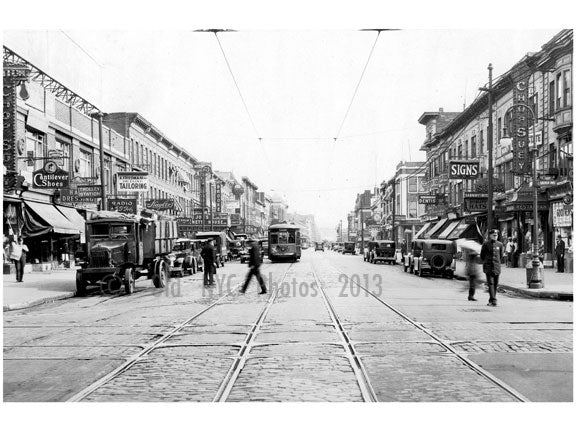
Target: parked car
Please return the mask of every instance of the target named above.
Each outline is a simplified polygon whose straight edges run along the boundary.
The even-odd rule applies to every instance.
[[[409,252],[404,257],[404,272],[409,271],[422,277],[426,274],[445,276],[449,278],[453,278],[456,267],[456,261],[454,257],[457,251],[455,242],[449,240],[427,239],[418,239],[412,242]]]
[[[376,241],[370,241],[368,246],[369,252],[368,261],[371,263],[376,263],[380,261],[389,263],[396,264],[396,249],[394,241],[386,240],[378,240]]]
[[[167,258],[169,263],[169,270],[171,275],[176,273],[182,277],[185,273],[194,274],[202,268],[200,253],[201,247],[201,241],[185,238],[179,238],[174,242],[171,253],[167,254]]]
[[[323,251],[324,253],[324,245],[321,243],[316,243],[315,247],[315,251]]]
[[[355,243],[353,242],[344,242],[342,252],[342,254],[344,254],[348,253],[354,255],[356,254],[355,245]]]

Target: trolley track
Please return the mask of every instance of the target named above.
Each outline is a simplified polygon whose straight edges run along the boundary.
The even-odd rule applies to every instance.
[[[312,264],[312,273],[315,281],[334,326],[343,342],[343,345],[347,352],[350,363],[354,373],[362,395],[363,400],[366,402],[378,402],[376,394],[371,384],[367,373],[364,366],[351,341],[332,303],[328,298],[317,275],[316,270]]]
[[[229,395],[245,364],[256,337],[267,315],[277,296],[277,289],[273,289],[269,298],[260,314],[250,330],[242,345],[238,354],[219,387],[215,396],[212,402],[226,402]],[[281,285],[292,267],[295,263],[291,263],[287,270],[285,272],[279,284]]]
[[[66,402],[77,402],[81,401],[89,396],[94,392],[127,371],[141,359],[147,355],[177,334],[185,327],[221,303],[235,292],[242,286],[243,282],[240,282],[216,300],[204,308],[162,335],[157,339],[143,347],[141,351],[127,358],[125,362],[81,391],[66,400]],[[241,369],[236,366],[244,364],[249,348],[257,330],[264,319],[275,298],[275,292],[273,292],[246,339],[243,348],[234,363],[233,368],[238,368],[237,372],[231,369],[225,379],[226,385],[222,384],[223,389],[228,388],[226,392],[219,393],[220,396],[228,394],[232,387]],[[286,270],[282,277],[282,281],[293,265],[292,263]]]
[[[419,323],[415,321],[401,311],[366,288],[356,281],[350,278],[338,269],[334,264],[330,264],[340,275],[344,275],[350,283],[350,285],[354,284],[380,303],[399,316],[410,324],[430,337],[438,344],[443,347],[466,366],[506,392],[518,401],[523,402],[529,402],[529,400],[517,391],[490,373],[485,370],[462,354],[455,350],[450,343],[445,341],[439,336]]]

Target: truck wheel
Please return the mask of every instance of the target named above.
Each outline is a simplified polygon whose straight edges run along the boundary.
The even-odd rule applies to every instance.
[[[134,291],[135,285],[135,280],[132,268],[126,268],[124,272],[124,284],[125,292],[127,295],[131,295]]]
[[[160,260],[156,262],[154,269],[153,282],[155,287],[163,289],[166,288],[168,280],[168,271],[167,266],[164,260]]]
[[[87,290],[87,284],[86,279],[85,281],[82,274],[79,270],[76,273],[76,296],[82,297],[86,296]]]
[[[191,274],[196,274],[197,270],[197,265],[195,260],[192,260],[191,269]]]

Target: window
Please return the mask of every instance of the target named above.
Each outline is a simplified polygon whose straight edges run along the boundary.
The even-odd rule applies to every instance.
[[[468,156],[469,152],[468,145],[468,140],[465,141],[465,147],[464,145],[465,151],[465,159],[466,159],[470,158]]]
[[[30,130],[26,130],[26,156],[30,155],[37,158],[45,157],[44,133],[42,133]],[[40,169],[44,166],[45,160],[35,160],[31,163],[29,162],[28,166],[28,170],[31,171]]]
[[[557,109],[559,109],[564,106],[562,102],[563,98],[563,82],[562,75],[563,74],[559,73],[556,76],[556,105]]]
[[[568,70],[563,72],[563,107],[571,106],[571,72],[572,71]]]
[[[476,140],[476,136],[472,136],[471,139],[471,149],[470,153],[471,158],[476,158],[477,156],[477,150],[476,145],[477,147]]]
[[[538,117],[538,94],[536,93],[534,93],[534,95],[530,97],[529,101],[529,105],[530,105],[537,119]]]
[[[418,217],[417,208],[418,204],[417,201],[409,201],[408,204],[408,218],[416,218]]]
[[[549,85],[549,116],[553,116],[555,112],[555,84],[552,80]]]
[[[92,177],[93,155],[91,151],[87,150],[80,149],[79,155],[80,165],[80,169],[78,175],[81,177]]]
[[[482,155],[484,152],[484,134],[483,130],[480,130],[479,147],[479,155]]]
[[[418,192],[417,181],[417,177],[410,177],[408,180],[408,192],[411,193],[416,193]]]
[[[500,116],[497,120],[498,138],[499,141],[502,137],[502,119]]]

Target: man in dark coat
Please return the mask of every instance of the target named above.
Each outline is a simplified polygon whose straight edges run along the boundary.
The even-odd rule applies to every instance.
[[[561,235],[558,235],[556,245],[555,252],[557,260],[557,272],[562,273],[564,272],[564,262],[565,246],[565,242],[562,240]]]
[[[267,289],[262,276],[260,272],[260,267],[262,263],[262,257],[260,248],[257,241],[250,241],[249,260],[249,268],[250,268],[243,286],[240,292],[245,293],[248,286],[253,275],[256,277],[260,285],[261,290],[260,294],[267,294]]]
[[[215,249],[213,245],[213,240],[208,240],[201,252],[201,256],[204,262],[203,266],[204,278],[204,286],[214,286],[214,276],[216,263],[216,253]]]
[[[501,264],[503,257],[503,244],[497,240],[498,236],[499,230],[493,229],[489,231],[489,239],[483,243],[481,250],[480,257],[483,263],[483,271],[486,275],[487,282],[489,290],[489,306],[497,306],[496,295],[499,280],[499,276],[501,272]]]

